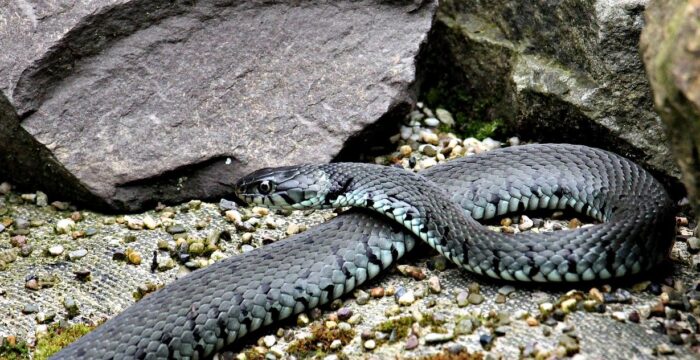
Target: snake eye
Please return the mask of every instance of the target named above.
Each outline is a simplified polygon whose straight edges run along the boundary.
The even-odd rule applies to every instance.
[[[266,180],[262,181],[258,184],[258,190],[262,195],[266,195],[270,193],[272,191],[273,187],[272,183],[270,181]]]

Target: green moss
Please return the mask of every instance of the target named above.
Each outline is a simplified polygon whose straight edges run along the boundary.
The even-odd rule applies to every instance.
[[[2,339],[0,336],[0,360],[10,360],[29,359],[29,348],[25,341],[13,342],[12,343],[7,339]]]
[[[410,331],[412,325],[414,321],[414,318],[409,316],[406,316],[395,319],[388,320],[377,325],[374,330],[385,333],[390,334],[394,331],[396,331],[396,339],[401,339],[407,337]]]
[[[48,359],[50,356],[89,332],[95,328],[84,324],[76,324],[66,328],[62,328],[57,324],[53,324],[49,329],[48,335],[39,338],[37,341],[34,353],[34,359],[39,360]]]
[[[329,329],[319,324],[313,324],[310,329],[312,336],[295,341],[287,347],[287,352],[300,358],[305,358],[318,357],[323,358],[328,352],[333,352],[330,348],[331,343],[335,340],[339,340],[343,346],[348,344],[356,334],[353,330],[342,330],[338,328]],[[340,353],[339,358],[344,358]]]
[[[424,97],[424,101],[428,107],[434,109],[438,107],[448,109],[451,113],[455,121],[454,128],[443,124],[438,129],[444,132],[454,132],[458,135],[464,137],[474,137],[481,140],[487,137],[494,137],[497,132],[503,128],[503,121],[500,119],[489,119],[489,111],[492,107],[497,106],[496,101],[481,97],[475,97],[471,95],[465,90],[453,87],[443,83],[439,84],[425,92]]]

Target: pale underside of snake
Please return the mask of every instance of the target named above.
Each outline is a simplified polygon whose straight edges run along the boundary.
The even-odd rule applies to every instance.
[[[234,191],[244,201],[265,206],[290,209],[358,207],[304,233],[196,271],[150,295],[58,353],[54,358],[132,359],[205,358],[259,328],[336,299],[373,278],[413,248],[420,238],[461,268],[488,277],[521,282],[573,282],[602,280],[646,272],[666,260],[675,234],[674,205],[662,186],[647,172],[629,160],[606,151],[576,145],[542,144],[507,148],[451,161],[416,174],[398,168],[356,163],[306,165],[260,170],[239,180]],[[491,231],[476,221],[535,209],[569,209],[589,216],[601,222],[593,226],[560,232],[508,234]]]

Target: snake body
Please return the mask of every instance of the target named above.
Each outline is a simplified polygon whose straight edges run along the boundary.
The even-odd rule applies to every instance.
[[[197,271],[153,293],[58,353],[54,358],[151,359],[181,358],[202,359],[260,327],[336,299],[377,275],[414,247],[420,238],[465,270],[503,280],[549,282],[575,282],[626,276],[650,270],[668,257],[675,229],[674,206],[663,187],[647,172],[627,159],[605,151],[582,146],[558,144],[542,144],[507,148],[456,160],[425,170],[418,175],[391,167],[349,163],[309,165],[260,170],[240,179],[236,187],[237,195],[247,201],[272,207],[309,208],[353,206],[365,209],[351,210],[311,230]],[[520,211],[537,209],[571,209],[597,219],[602,223],[565,232],[508,234],[491,231],[475,221]]]

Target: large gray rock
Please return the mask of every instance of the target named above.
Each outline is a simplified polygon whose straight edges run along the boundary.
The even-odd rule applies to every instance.
[[[422,92],[435,102],[453,102],[442,106],[453,109],[470,109],[459,116],[464,120],[494,120],[502,122],[505,128],[527,140],[581,143],[612,150],[636,160],[672,184],[676,184],[679,172],[667,146],[661,121],[654,111],[651,93],[638,48],[638,38],[643,25],[643,12],[646,2],[641,0],[613,1],[609,0],[526,1],[507,0],[477,1],[446,0],[441,2],[435,26],[429,37],[429,54],[419,66]]]
[[[684,0],[659,1],[653,0],[646,12],[647,25],[643,32],[641,42],[645,63],[654,92],[655,104],[662,118],[666,123],[670,141],[683,174],[682,178],[688,192],[688,196],[700,223],[700,83],[698,76],[700,72],[700,2]]]
[[[40,174],[43,166],[62,170],[62,176],[29,178],[8,174],[16,182],[33,184],[56,193],[59,188],[71,190],[64,195],[96,206],[118,210],[134,210],[156,202],[223,196],[238,176],[259,167],[306,162],[326,162],[337,156],[348,157],[365,136],[368,125],[394,122],[410,108],[415,70],[414,60],[431,24],[435,5],[431,2],[340,1],[276,2],[101,0],[86,4],[63,0],[34,4],[24,1],[9,2],[0,9],[0,88],[12,105],[0,118],[0,127],[12,126],[13,111],[19,114],[21,129],[33,138],[27,143],[1,143],[0,153],[30,153],[27,144],[33,143],[44,156],[37,162],[18,164],[12,156],[4,156],[4,169],[22,167],[24,174]]]

